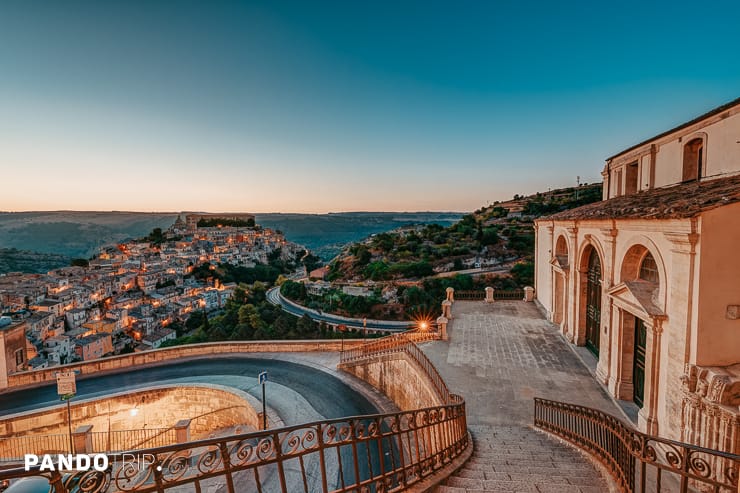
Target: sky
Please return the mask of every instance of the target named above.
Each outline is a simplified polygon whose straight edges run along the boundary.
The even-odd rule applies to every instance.
[[[383,211],[470,211],[497,200],[582,182],[598,182],[606,157],[740,96],[740,2],[567,2],[512,0],[462,1],[264,1],[70,1],[4,0],[0,10],[0,210],[76,210],[296,212]]]

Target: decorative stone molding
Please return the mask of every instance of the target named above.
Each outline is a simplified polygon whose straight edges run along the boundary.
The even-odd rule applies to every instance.
[[[683,398],[681,414],[682,440],[704,447],[736,454],[740,453],[740,364],[727,367],[702,367],[687,363],[681,381]]]

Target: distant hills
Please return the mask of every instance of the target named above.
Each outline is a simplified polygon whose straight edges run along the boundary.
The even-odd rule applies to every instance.
[[[588,204],[602,199],[602,183],[596,183],[538,193],[527,196],[515,195],[513,200],[495,203],[463,216],[459,222],[445,228],[438,225],[428,225],[375,235],[359,243],[348,245],[332,264],[329,273],[329,280],[350,281],[371,280],[376,281],[413,280],[468,271],[471,267],[482,268],[489,272],[512,273],[516,284],[531,284],[534,265],[534,220],[540,217]]]
[[[168,228],[175,220],[178,213],[100,212],[52,211],[39,212],[0,213],[0,273],[12,271],[43,272],[68,264],[70,258],[89,258],[103,245],[145,236],[155,228]],[[461,218],[462,213],[414,212],[350,212],[325,214],[291,214],[273,213],[256,215],[257,224],[283,231],[289,240],[304,245],[326,260],[337,254],[344,245],[376,233],[393,229],[406,224],[433,223],[449,225]]]

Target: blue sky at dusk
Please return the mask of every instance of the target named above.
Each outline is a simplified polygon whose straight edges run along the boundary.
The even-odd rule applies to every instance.
[[[168,1],[114,2],[88,1],[42,2],[24,0],[0,2],[0,210],[85,210],[311,212],[367,210],[470,210],[511,196],[575,184],[577,174],[586,182],[599,181],[605,157],[740,96],[740,2],[536,2],[516,1],[444,2],[200,2]]]

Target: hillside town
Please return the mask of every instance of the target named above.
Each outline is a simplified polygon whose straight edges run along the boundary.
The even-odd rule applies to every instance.
[[[282,233],[255,225],[254,216],[249,214],[188,214],[183,221],[181,215],[167,231],[154,230],[149,237],[104,247],[88,262],[54,270],[44,274],[11,273],[0,276],[0,345],[8,367],[0,370],[0,375],[93,359],[111,355],[157,348],[177,335],[172,325],[184,323],[192,312],[216,312],[223,307],[236,288],[236,283],[222,283],[215,279],[200,280],[190,274],[199,266],[227,263],[250,268],[267,262],[270,254],[291,258],[303,250],[300,246],[286,241]]]

